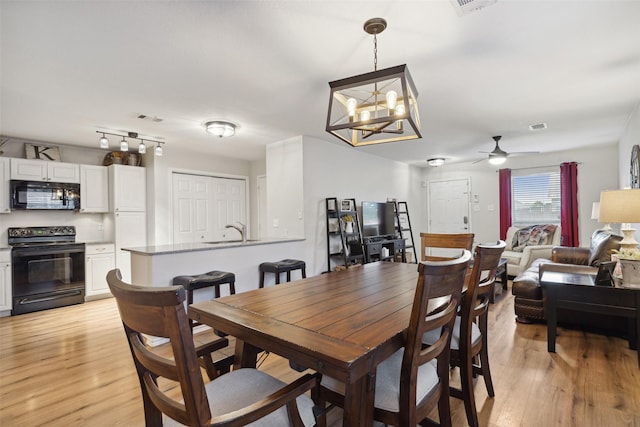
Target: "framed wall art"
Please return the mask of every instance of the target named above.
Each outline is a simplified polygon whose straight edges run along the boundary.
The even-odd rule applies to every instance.
[[[37,159],[49,161],[61,161],[59,150],[58,146],[53,146],[37,145],[25,143],[25,155],[26,159]]]

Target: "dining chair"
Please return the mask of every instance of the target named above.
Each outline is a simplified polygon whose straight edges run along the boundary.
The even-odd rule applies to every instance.
[[[470,252],[465,250],[459,259],[444,261],[425,261],[418,265],[418,277],[404,346],[377,366],[375,377],[374,419],[387,425],[408,426],[436,424],[436,422],[427,418],[433,408],[438,407],[439,425],[451,427],[451,419],[449,401],[449,353],[451,334],[471,256]],[[320,388],[314,391],[312,395],[321,409],[328,403],[344,407],[344,383],[325,375],[322,379]],[[432,345],[423,348],[422,341],[423,334],[430,330],[437,330],[439,337]],[[318,416],[318,425],[322,427],[326,426],[325,413]]]
[[[470,275],[467,280],[467,288],[463,295],[458,316],[456,318],[451,340],[451,366],[460,367],[461,388],[450,387],[450,395],[464,401],[466,415],[469,425],[475,427],[479,425],[474,396],[473,381],[477,375],[482,375],[490,398],[495,395],[489,366],[487,330],[489,301],[493,291],[496,273],[500,259],[506,245],[504,241],[499,241],[494,244],[481,244],[477,245],[474,252],[473,267]],[[430,345],[438,339],[438,334],[431,330],[423,338],[424,345]]]
[[[474,233],[455,233],[451,234],[431,233],[420,232],[421,246],[422,261],[431,260],[441,260],[452,259],[459,256],[459,252],[451,249],[472,251]]]
[[[146,426],[171,426],[178,425],[201,426],[241,426],[255,422],[255,426],[296,426],[313,425],[315,421],[312,411],[313,401],[303,393],[318,385],[318,375],[307,374],[288,384],[282,382],[259,370],[246,368],[234,370],[215,379],[205,385],[199,366],[183,303],[186,297],[185,289],[180,286],[165,287],[137,286],[122,282],[119,269],[114,269],[107,274],[108,285],[116,300],[136,369],[142,392]],[[170,339],[171,357],[143,344],[142,334]]]

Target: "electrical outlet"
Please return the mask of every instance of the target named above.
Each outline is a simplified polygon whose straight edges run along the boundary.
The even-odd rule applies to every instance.
[[[273,227],[275,228],[279,227],[279,220],[277,219],[273,219]]]
[[[105,226],[101,223],[100,223],[97,225],[98,231],[103,231],[104,227]]]

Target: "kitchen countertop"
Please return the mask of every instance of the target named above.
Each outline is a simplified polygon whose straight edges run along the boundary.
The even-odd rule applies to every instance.
[[[148,246],[128,248],[121,249],[132,253],[149,256],[167,254],[188,252],[212,250],[253,246],[303,241],[303,238],[265,238],[267,239],[254,240],[250,239],[245,242],[239,240],[211,242],[201,242],[172,244],[153,246]]]

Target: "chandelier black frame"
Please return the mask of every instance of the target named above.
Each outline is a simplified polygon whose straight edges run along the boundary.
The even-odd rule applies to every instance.
[[[417,100],[418,93],[406,64],[395,66],[377,71],[377,35],[386,28],[386,21],[381,18],[373,18],[364,23],[364,31],[374,36],[374,71],[359,75],[330,82],[330,96],[325,130],[352,146],[361,146],[421,138],[421,128]]]

